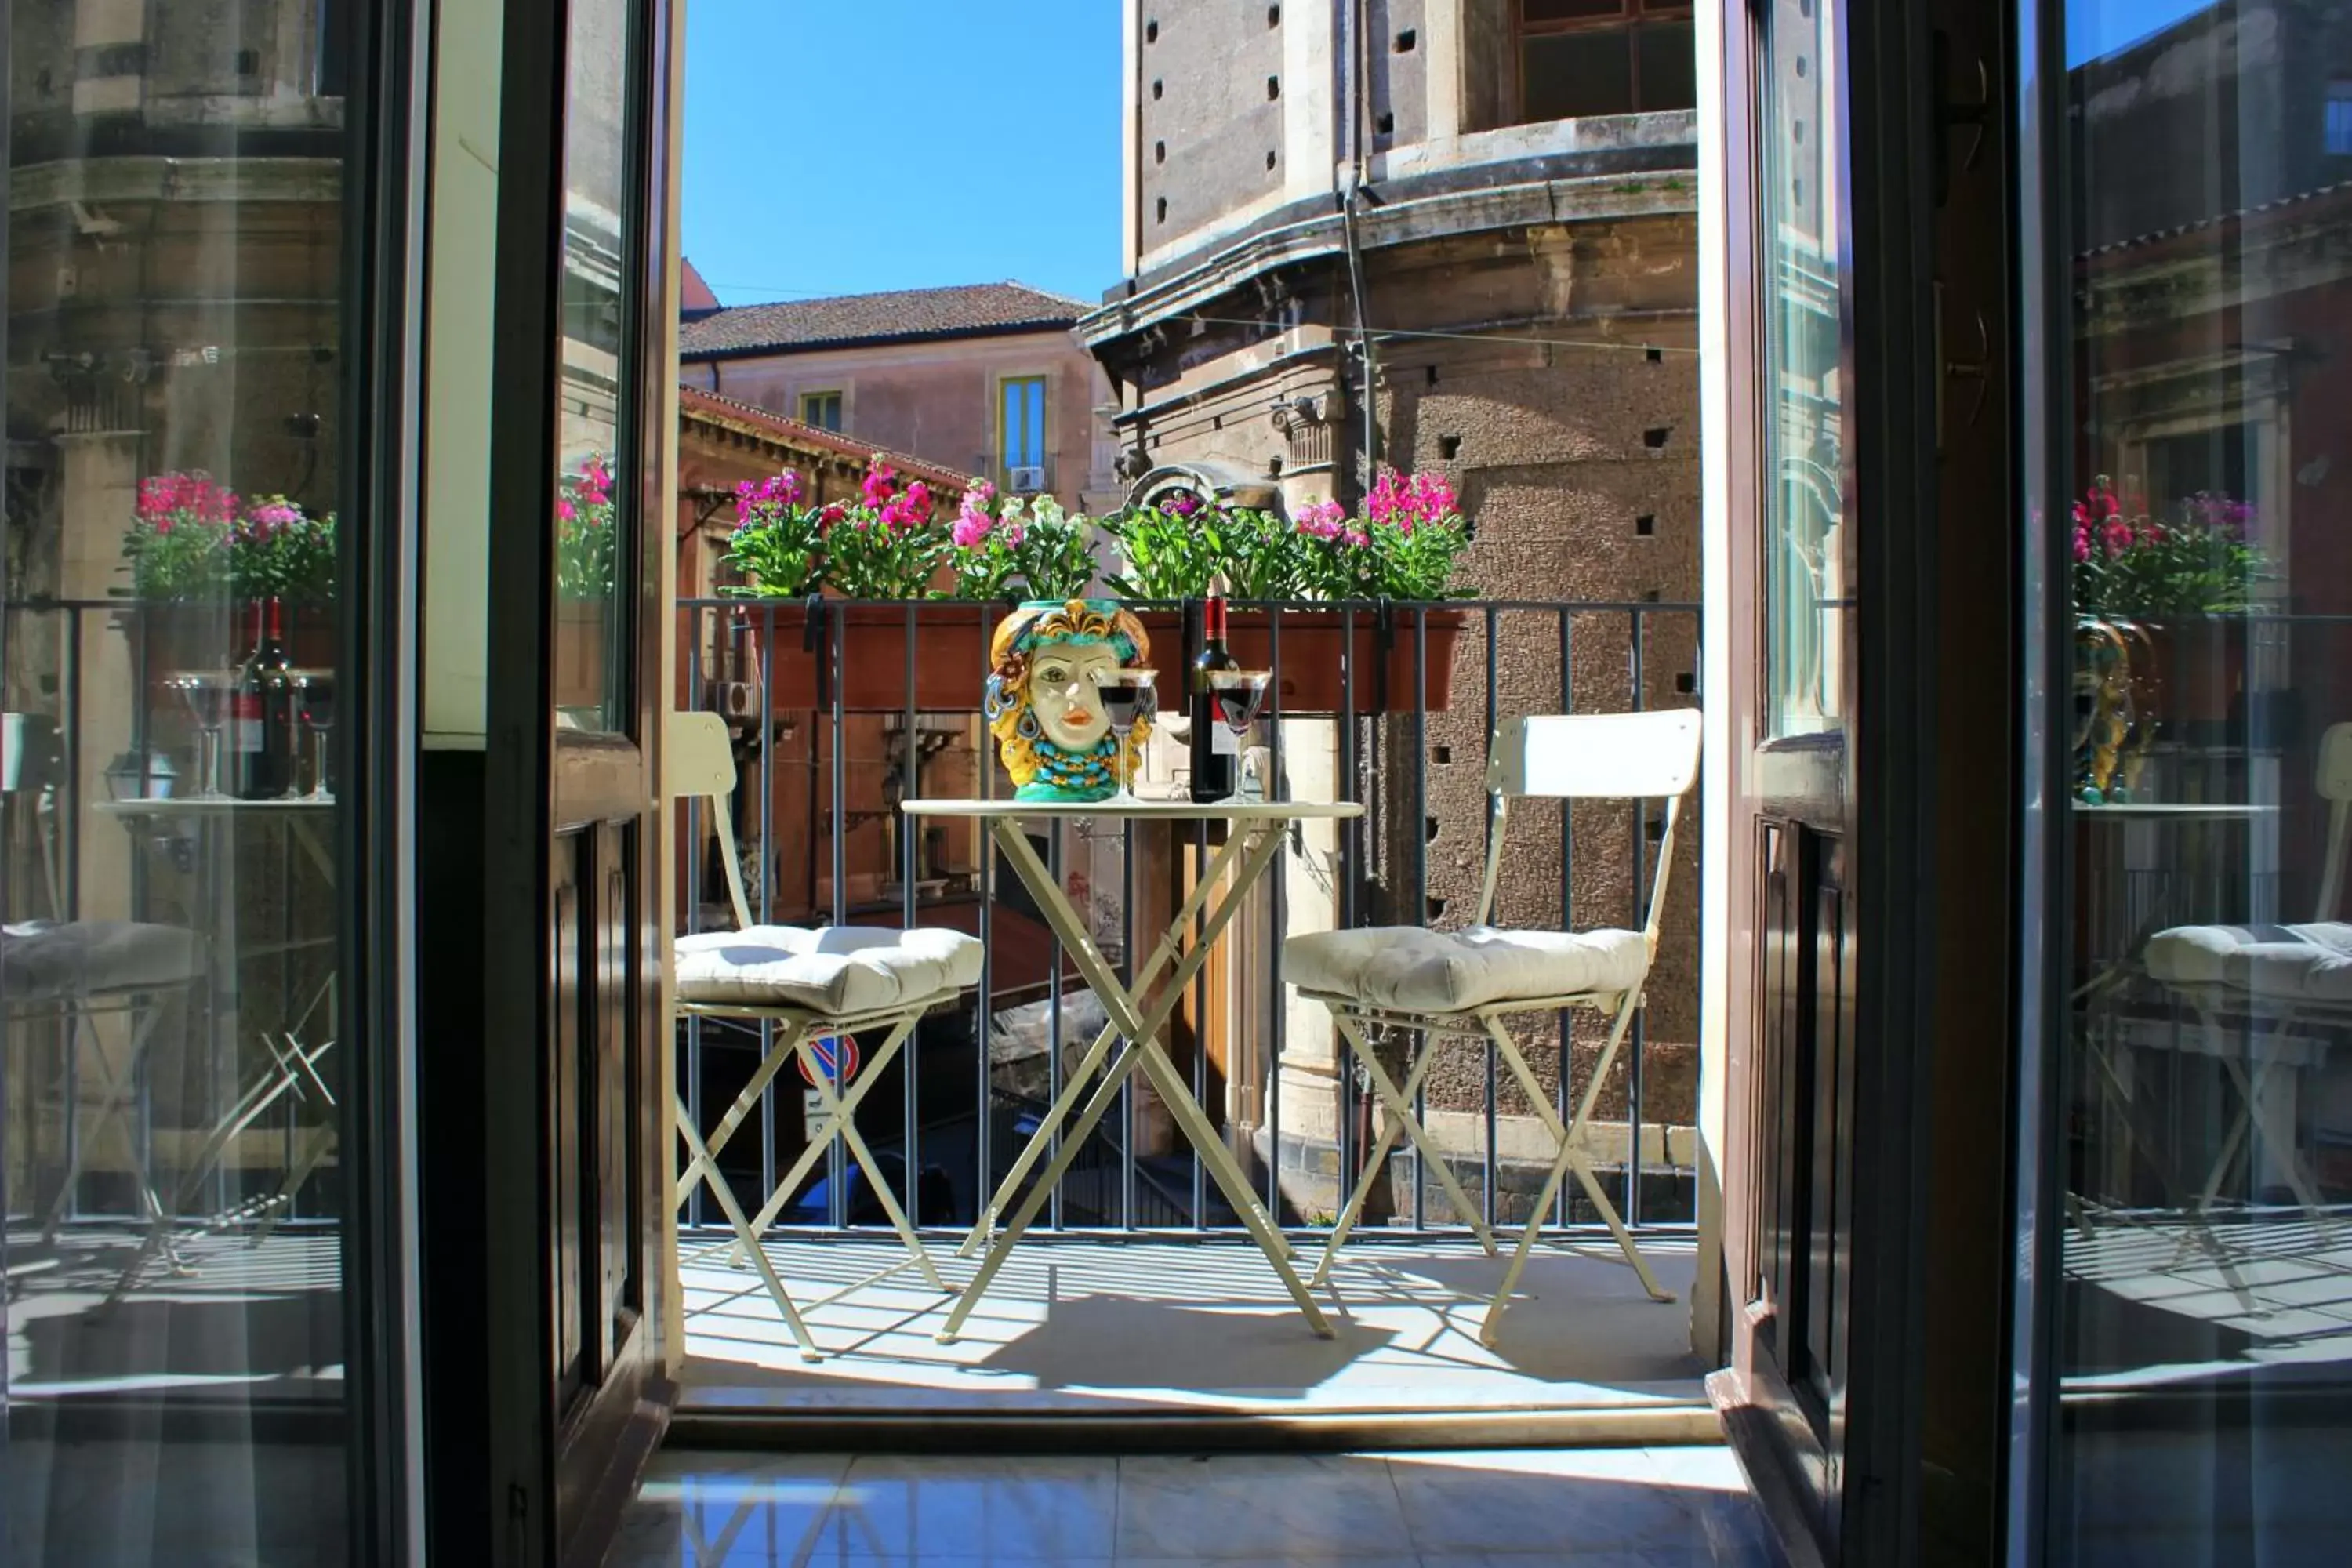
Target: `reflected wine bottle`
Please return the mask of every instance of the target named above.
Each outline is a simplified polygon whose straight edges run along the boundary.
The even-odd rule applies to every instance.
[[[293,776],[290,659],[284,646],[281,603],[275,598],[255,607],[255,644],[240,667],[230,698],[229,747],[236,795],[246,799],[275,799],[289,793]]]
[[[1226,583],[1221,574],[1210,582],[1203,615],[1202,647],[1192,662],[1188,708],[1190,729],[1190,795],[1196,804],[1226,800],[1234,791],[1238,740],[1217,711],[1211,672],[1236,668],[1238,663],[1227,649]]]

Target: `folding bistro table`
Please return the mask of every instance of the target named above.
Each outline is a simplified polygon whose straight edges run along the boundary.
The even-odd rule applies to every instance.
[[[1294,822],[1358,818],[1364,807],[1355,803],[1154,800],[1064,803],[915,799],[901,805],[908,816],[982,820],[1104,1007],[1108,1020],[985,1209],[962,1251],[975,1251],[1034,1167],[1062,1140],[1044,1174],[1022,1199],[940,1331],[940,1342],[952,1341],[1127,1080],[1139,1070],[1148,1079],[1318,1336],[1330,1337],[1332,1330],[1291,1262],[1289,1247],[1159,1039],[1161,1028],[1257,880],[1275,864]],[[1229,834],[1130,984],[1122,983],[1020,825],[1039,818],[1223,823]],[[1199,939],[1184,951],[1195,918],[1202,919]],[[1153,985],[1173,960],[1174,968],[1153,998]],[[1098,1072],[1102,1079],[1079,1107]]]

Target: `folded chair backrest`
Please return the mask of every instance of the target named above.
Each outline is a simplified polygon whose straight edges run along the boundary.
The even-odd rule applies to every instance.
[[[722,718],[711,712],[672,712],[667,760],[670,772],[670,798],[708,798],[713,810],[720,854],[738,930],[748,929],[752,923],[736,852],[736,844],[730,801],[737,783],[731,737]]]
[[[1502,864],[1508,801],[1514,798],[1666,800],[1644,930],[1654,957],[1681,801],[1698,775],[1703,717],[1696,708],[1632,713],[1531,716],[1507,720],[1493,739],[1487,781],[1491,800],[1490,842],[1485,880],[1475,924],[1490,923]]]

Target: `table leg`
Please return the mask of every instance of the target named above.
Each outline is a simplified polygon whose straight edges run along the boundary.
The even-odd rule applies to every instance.
[[[831,1077],[817,1058],[813,1042],[804,1035],[796,1047],[835,1132],[848,1146],[854,1158],[865,1172],[894,1229],[931,1287],[944,1294],[949,1290],[891,1189],[853,1118],[856,1101],[863,1099],[863,1090],[878,1080],[880,1068],[913,1028],[915,1020],[910,1017],[895,1029],[884,1052],[878,1053],[875,1068],[846,1104],[831,1085]],[[916,1174],[909,1164],[906,1173],[911,1188]]]
[[[1141,1068],[1183,1128],[1206,1170],[1232,1204],[1252,1237],[1318,1337],[1330,1339],[1335,1333],[1309,1290],[1290,1265],[1286,1243],[1257,1201],[1245,1176],[1170,1060],[1153,1041],[1139,1047]]]
[[[1007,1174],[989,1200],[959,1248],[959,1257],[971,1258],[994,1228],[995,1222],[1038,1160],[1053,1145],[1054,1136],[1080,1101],[1095,1074],[1100,1070],[1120,1034],[1115,1023],[1107,1023]],[[1146,994],[1166,963],[1181,956],[1180,935],[1202,908],[1243,849],[1246,836],[1234,834],[1221,847],[1132,981],[1132,994]],[[992,825],[992,834],[1026,840],[1010,822]]]
[[[683,1205],[704,1171],[717,1174],[716,1157],[756,1107],[762,1093],[784,1063],[792,1058],[797,1041],[812,1026],[803,1021],[782,1025],[782,1037],[769,1052],[713,1131],[706,1148],[698,1135],[695,1153],[677,1184],[674,1202]]]
[[[1249,1188],[1248,1182],[1167,1058],[1155,1047],[1157,1034],[1255,883],[1279,855],[1285,839],[1276,824],[1250,836],[1234,888],[1212,911],[1200,935],[1155,1003],[1141,1010],[1086,932],[1081,920],[1026,839],[1000,823],[999,843],[1101,1002],[1113,1026],[1132,1043],[1098,1089],[1042,1182],[1023,1201],[1009,1229],[997,1239],[938,1335],[942,1343],[952,1342],[1087,1136],[1108,1110],[1129,1075],[1140,1067],[1150,1078],[1179,1125],[1317,1333],[1329,1338],[1329,1324],[1287,1261],[1291,1248]],[[1171,925],[1169,941],[1181,943],[1181,925]]]

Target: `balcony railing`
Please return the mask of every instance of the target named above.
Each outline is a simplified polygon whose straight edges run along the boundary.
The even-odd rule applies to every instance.
[[[1277,791],[1363,803],[1360,821],[1296,832],[1286,868],[1257,890],[1171,1026],[1171,1052],[1285,1225],[1328,1223],[1377,1131],[1369,1087],[1349,1071],[1321,1010],[1286,992],[1280,952],[1285,932],[1377,924],[1461,924],[1474,905],[1485,852],[1486,737],[1511,713],[1631,710],[1695,702],[1698,609],[1685,604],[1489,601],[1457,605],[1236,605],[1237,653],[1275,671],[1265,739]],[[682,602],[683,705],[720,710],[737,734],[740,844],[754,919],[766,923],[955,925],[982,938],[988,958],[981,984],[955,1011],[935,1014],[862,1106],[859,1124],[924,1227],[963,1228],[1012,1163],[1101,1019],[1053,936],[979,832],[908,826],[896,806],[908,796],[998,796],[1009,791],[977,712],[988,638],[1003,608],[956,603],[803,603],[729,598]],[[1697,991],[1696,846],[1678,867],[1650,1004],[1597,1113],[1594,1154],[1630,1223],[1654,1227],[1692,1223]],[[1640,925],[1657,812],[1601,802],[1548,814],[1534,802],[1515,823],[1498,918],[1521,926]],[[1180,1139],[1161,1136],[1148,1091],[1131,1085],[1052,1196],[1038,1223],[1067,1229],[1216,1231],[1236,1224]],[[1158,931],[1209,849],[1208,828],[1131,823],[1097,832],[1040,817],[1032,835],[1122,973],[1140,935]],[[1488,1219],[1518,1219],[1553,1152],[1485,1043],[1450,1045],[1423,1097],[1423,1118]],[[715,1122],[760,1059],[760,1032],[698,1019],[681,1026],[680,1089],[698,1125]],[[788,1075],[722,1160],[739,1191],[768,1194],[804,1143],[797,1083]],[[838,1151],[782,1211],[782,1224],[825,1230],[882,1222]],[[680,905],[688,930],[730,921],[706,812],[682,804]],[[1456,1217],[1409,1152],[1394,1154],[1377,1215],[1391,1234],[1442,1230]],[[1591,1035],[1563,1017],[1580,1086]],[[682,1218],[694,1227],[719,1221],[698,1190]],[[1162,786],[1176,782],[1173,748],[1146,766]],[[1582,1197],[1561,1196],[1553,1222],[1582,1223]]]

